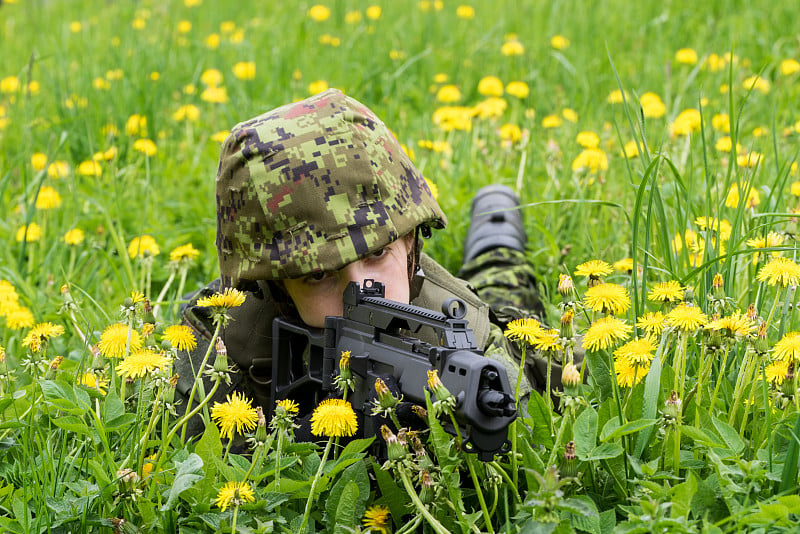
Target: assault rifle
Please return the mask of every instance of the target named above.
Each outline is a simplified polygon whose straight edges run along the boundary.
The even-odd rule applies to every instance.
[[[273,321],[273,354],[272,401],[290,398],[300,404],[302,413],[311,412],[322,390],[324,396],[332,391],[342,351],[351,351],[350,367],[356,380],[355,390],[347,396],[354,408],[370,415],[372,394],[377,377],[393,376],[405,401],[424,405],[428,370],[436,369],[444,386],[456,397],[455,417],[464,438],[465,451],[477,453],[481,460],[491,461],[494,454],[508,452],[508,427],[517,415],[505,368],[497,362],[484,356],[476,345],[473,333],[465,319],[466,305],[458,298],[447,299],[442,305],[442,313],[384,298],[385,291],[382,283],[367,279],[363,286],[351,281],[343,294],[343,317],[326,317],[324,329],[311,328],[301,323],[278,318]],[[439,342],[436,346],[415,338],[423,328],[431,328]],[[363,425],[368,438],[375,432],[371,425]],[[456,429],[447,421],[444,428],[454,435]]]

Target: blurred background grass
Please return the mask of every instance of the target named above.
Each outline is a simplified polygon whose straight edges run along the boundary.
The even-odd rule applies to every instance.
[[[134,236],[151,234],[162,249],[153,274],[154,294],[168,277],[166,255],[173,248],[190,242],[202,253],[186,284],[189,291],[216,277],[214,187],[220,133],[253,116],[316,91],[322,85],[339,88],[375,110],[408,148],[424,175],[437,186],[450,226],[431,240],[426,249],[453,272],[458,270],[471,197],[480,186],[497,181],[518,188],[524,204],[530,256],[549,292],[557,275],[592,257],[613,262],[632,255],[632,221],[646,216],[647,202],[634,214],[639,183],[651,176],[664,217],[642,220],[640,241],[657,267],[672,277],[685,277],[694,267],[670,248],[668,239],[690,227],[697,216],[718,215],[733,220],[737,210],[723,207],[730,182],[747,178],[765,197],[777,187],[768,209],[787,212],[791,166],[797,156],[797,74],[781,72],[781,61],[800,58],[795,1],[749,2],[733,0],[642,2],[577,0],[573,1],[367,2],[336,0],[321,2],[328,14],[306,2],[141,1],[5,1],[0,8],[2,40],[0,59],[0,197],[5,215],[0,223],[0,276],[15,285],[40,321],[59,308],[59,285],[67,282],[97,300],[98,319],[137,286],[139,264],[128,259],[125,248]],[[503,95],[507,108],[495,118],[472,118],[470,131],[444,131],[432,118],[442,105],[475,106],[487,99],[477,86],[486,76],[528,84],[527,97]],[[584,130],[597,133],[609,167],[595,172],[573,172],[572,163],[583,149],[575,139]],[[733,153],[714,150],[715,141],[726,135],[764,156],[759,167],[729,165]],[[684,108],[701,108],[704,124],[692,138],[670,135],[670,125]],[[620,146],[635,139],[664,156],[664,163],[647,171],[648,157],[625,160]],[[647,92],[657,93],[665,105],[664,117],[639,119],[638,97]],[[36,209],[34,203],[41,186],[55,187],[64,202],[55,210]],[[36,153],[67,164],[69,172],[57,179],[34,162]],[[41,240],[19,243],[17,229],[31,221],[43,227]],[[78,167],[102,151],[101,176],[82,176]],[[757,73],[770,82],[769,92],[748,91],[742,82]],[[440,88],[451,83],[459,89],[460,98],[450,104],[436,100]],[[732,118],[733,134],[711,127],[712,116],[726,112]],[[71,228],[82,228],[87,238],[78,246],[68,246],[61,237]],[[253,79],[239,79],[233,68],[242,61],[256,64]],[[763,233],[769,228],[741,218],[739,235]],[[133,147],[136,139],[152,139],[158,151],[148,157]],[[697,63],[677,61],[675,54],[686,47],[697,52]],[[627,107],[607,100],[621,85],[628,93]],[[177,114],[184,106],[196,106],[196,119],[180,118]],[[501,135],[504,124],[519,127],[520,139]],[[446,142],[449,150],[426,149],[424,141]],[[547,129],[542,122],[552,114],[562,125]],[[503,45],[516,41],[519,55],[508,55]],[[223,78],[209,85],[208,70],[217,69]],[[733,62],[707,60],[733,52]],[[135,128],[134,114],[147,120]]]

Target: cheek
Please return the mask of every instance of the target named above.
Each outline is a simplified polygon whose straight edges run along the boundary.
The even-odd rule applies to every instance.
[[[287,291],[295,305],[302,321],[308,326],[320,328],[324,327],[325,317],[330,316],[337,316],[342,314],[342,296],[340,292],[335,295],[329,292],[299,291],[294,289],[287,283]]]

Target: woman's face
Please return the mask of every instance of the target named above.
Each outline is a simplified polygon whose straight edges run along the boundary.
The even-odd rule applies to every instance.
[[[392,243],[370,256],[352,263],[337,271],[318,273],[299,278],[284,280],[285,288],[295,305],[303,322],[312,327],[324,327],[325,316],[341,316],[343,312],[343,294],[348,282],[353,281],[363,285],[364,279],[371,279],[385,284],[385,298],[409,304],[409,280],[407,259],[413,243],[413,235],[409,234]]]

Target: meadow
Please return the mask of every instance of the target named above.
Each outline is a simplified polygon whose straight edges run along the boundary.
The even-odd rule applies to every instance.
[[[540,1],[293,2],[4,0],[0,5],[0,202],[5,216],[0,221],[0,530],[7,532],[299,532],[791,532],[797,527],[800,424],[795,373],[800,357],[800,323],[797,308],[800,117],[800,46],[795,2],[566,0]],[[535,391],[512,428],[513,451],[484,464],[460,449],[460,437],[447,434],[435,414],[448,414],[440,393],[428,405],[429,434],[405,440],[384,434],[395,450],[386,464],[369,457],[364,439],[339,447],[292,442],[292,406],[282,406],[271,421],[259,421],[255,407],[232,399],[198,441],[182,442],[183,419],[175,415],[171,360],[194,343],[178,326],[181,299],[218,276],[214,183],[220,146],[234,124],[333,86],[369,106],[386,122],[429,182],[450,222],[424,249],[452,272],[458,271],[472,196],[483,184],[503,183],[517,190],[548,317],[522,321],[506,334],[532,356],[569,364],[577,347],[586,357],[565,368],[558,409]],[[233,436],[250,439],[247,452],[229,451]],[[219,321],[236,301],[216,301]]]

